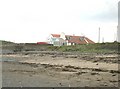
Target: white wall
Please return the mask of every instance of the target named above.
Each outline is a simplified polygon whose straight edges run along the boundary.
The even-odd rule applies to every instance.
[[[52,39],[50,39],[54,37],[50,34],[47,38],[47,42],[50,44],[53,44]]]
[[[67,42],[67,46],[71,45],[72,44],[67,41],[69,40],[65,41]]]

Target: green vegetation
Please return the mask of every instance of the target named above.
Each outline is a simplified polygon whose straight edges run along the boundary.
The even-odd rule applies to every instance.
[[[81,45],[67,46],[63,46],[57,47],[59,46],[46,45],[42,45],[34,43],[24,43],[26,44],[21,43],[19,44],[11,42],[3,41],[0,41],[1,42],[2,42],[2,49],[4,49],[11,50],[15,52],[28,51],[53,51],[68,52],[74,52],[89,53],[114,53],[112,52],[116,53],[120,52],[120,48],[118,47],[120,47],[120,43],[115,42],[111,43],[99,43],[93,44]]]
[[[15,43],[8,41],[0,40],[0,44],[3,45],[8,45],[15,44]]]
[[[68,46],[55,47],[51,47],[47,48],[53,50],[51,51],[56,51],[69,52],[78,52],[91,53],[91,52],[96,53],[105,53],[118,52],[118,48],[119,50],[118,46],[120,46],[120,43],[115,42],[113,43],[98,43],[94,44],[82,45]]]

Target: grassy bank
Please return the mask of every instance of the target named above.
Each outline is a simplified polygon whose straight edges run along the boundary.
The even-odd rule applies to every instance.
[[[51,47],[47,48],[50,49],[54,51],[58,51],[57,50],[59,51],[68,52],[80,52],[89,53],[93,52],[94,54],[94,52],[99,53],[105,53],[118,52],[119,47],[118,49],[119,45],[120,47],[120,43],[115,43],[117,42],[113,43],[101,43],[97,44],[99,43],[94,44],[82,45],[68,46],[55,47]]]
[[[15,52],[26,51],[53,51],[68,52],[77,52],[88,53],[92,53],[90,52],[95,53],[112,53],[110,52],[114,53],[112,52],[116,53],[114,52],[118,53],[120,45],[120,43],[115,42],[111,43],[99,43],[93,44],[83,45],[67,46],[61,46],[61,47],[49,45],[41,45],[34,43],[28,43],[22,44],[24,43],[18,44],[12,42],[2,41],[2,49],[4,49],[11,50]]]

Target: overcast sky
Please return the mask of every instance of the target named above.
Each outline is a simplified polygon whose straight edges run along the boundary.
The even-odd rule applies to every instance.
[[[98,29],[100,26],[101,30],[101,43],[103,37],[105,42],[110,42],[115,41],[118,22],[118,1],[120,0],[0,0],[0,40],[4,40],[11,41],[19,43],[22,42],[26,42],[28,43],[33,42],[46,41],[47,37],[52,33],[58,33],[64,32],[65,34],[72,35],[72,34],[79,35],[83,35],[87,37],[96,42],[98,42]]]

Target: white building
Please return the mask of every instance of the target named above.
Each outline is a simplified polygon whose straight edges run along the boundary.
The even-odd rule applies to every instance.
[[[47,41],[49,44],[53,44],[55,46],[70,45],[83,44],[94,44],[94,42],[86,37],[85,36],[81,36],[69,35],[65,35],[65,33],[60,33],[62,34],[52,34],[48,37]]]

